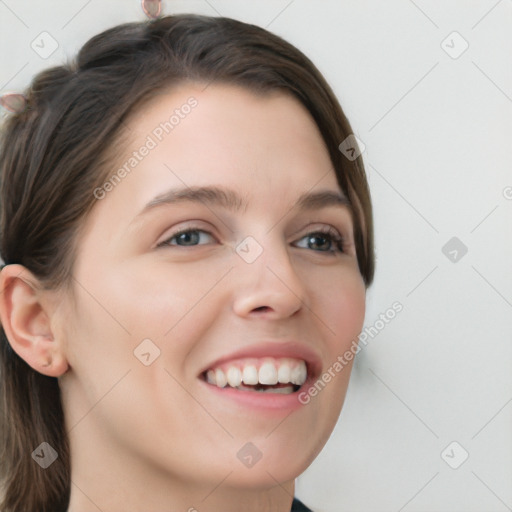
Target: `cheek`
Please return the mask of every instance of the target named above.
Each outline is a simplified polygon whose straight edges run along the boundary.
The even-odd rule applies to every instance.
[[[109,301],[114,304],[127,329],[132,333],[132,337],[154,337],[158,339],[169,336],[174,338],[174,333],[182,329],[183,325],[190,325],[193,321],[208,315],[209,311],[213,312],[215,302],[212,299],[219,276],[219,269],[214,265],[201,269],[196,265],[176,265],[162,262],[146,266],[125,264],[114,274],[108,275]]]
[[[363,325],[365,313],[365,288],[363,280],[360,274],[352,269],[342,269],[338,272],[326,273],[318,276],[315,280],[314,306],[330,335],[326,338],[331,340],[330,349],[338,352],[351,343],[360,333]]]
[[[133,418],[128,421],[129,413],[123,409],[128,401],[144,418],[156,411],[162,411],[161,425],[170,424],[170,418],[165,415],[167,411],[184,410],[190,405],[190,398],[165,370],[182,382],[187,377],[187,355],[216,319],[215,283],[218,279],[218,272],[193,272],[192,267],[176,269],[167,264],[148,266],[126,264],[97,274],[87,280],[81,275],[81,282],[87,284],[77,289],[77,304],[72,323],[65,331],[69,342],[69,359],[77,378],[73,388],[75,395],[81,397],[80,404],[68,406],[71,424],[76,423],[105,393],[112,395],[97,412],[102,415],[102,421],[116,428],[134,424]],[[136,356],[139,345],[153,357],[158,349],[159,355],[150,366],[145,366]],[[115,384],[116,393],[109,393]],[[143,342],[147,339],[151,340],[154,345]]]

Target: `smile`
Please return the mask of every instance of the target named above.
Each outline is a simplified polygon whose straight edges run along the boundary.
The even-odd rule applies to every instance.
[[[308,374],[306,362],[300,359],[290,358],[280,358],[267,357],[263,358],[244,358],[210,368],[202,376],[207,383],[220,388],[231,388],[243,391],[251,391],[267,393],[290,394],[297,391],[306,381]]]

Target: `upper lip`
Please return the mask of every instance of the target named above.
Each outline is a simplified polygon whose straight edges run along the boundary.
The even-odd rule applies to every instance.
[[[294,341],[283,341],[279,342],[273,341],[267,341],[247,346],[219,357],[204,367],[200,374],[201,375],[210,369],[233,360],[245,358],[262,358],[266,357],[281,358],[293,358],[305,361],[308,371],[308,378],[316,376],[320,373],[321,365],[321,359],[315,350],[304,344]]]

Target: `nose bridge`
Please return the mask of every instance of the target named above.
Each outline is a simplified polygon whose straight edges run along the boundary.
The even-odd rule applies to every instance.
[[[270,310],[274,315],[289,316],[299,309],[305,299],[305,290],[301,279],[294,266],[285,242],[272,232],[258,236],[258,240],[252,236],[247,237],[237,246],[236,251],[240,260],[240,285],[235,302],[235,309],[238,314],[246,315],[256,310]]]

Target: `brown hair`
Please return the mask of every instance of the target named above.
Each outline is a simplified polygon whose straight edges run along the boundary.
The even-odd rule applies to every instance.
[[[374,269],[372,208],[368,186],[361,157],[349,161],[338,149],[338,145],[353,132],[334,94],[322,75],[306,56],[289,43],[259,27],[230,19],[191,15],[175,15],[153,21],[120,25],[95,36],[84,45],[73,63],[47,70],[36,76],[26,92],[27,110],[9,117],[2,128],[0,152],[1,208],[0,252],[5,264],[17,263],[27,267],[48,290],[70,284],[77,233],[96,201],[92,191],[104,182],[113,158],[113,147],[128,117],[153,96],[185,80],[207,84],[213,81],[237,85],[261,94],[277,90],[293,95],[308,109],[317,124],[328,149],[339,185],[353,207],[354,231],[359,269],[367,287],[372,282]],[[14,352],[1,328],[0,338],[0,476],[3,486],[1,512],[65,512],[70,494],[70,457],[58,380],[36,372]],[[43,471],[30,455],[43,442],[49,443],[58,453],[57,461]]]

